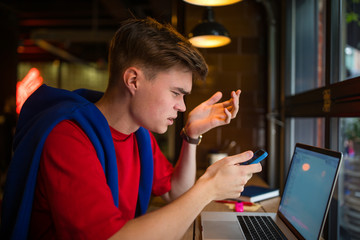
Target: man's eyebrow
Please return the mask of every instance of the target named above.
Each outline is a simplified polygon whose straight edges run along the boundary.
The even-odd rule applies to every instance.
[[[184,89],[180,87],[177,87],[174,89],[185,95],[188,95],[192,92],[187,91]]]

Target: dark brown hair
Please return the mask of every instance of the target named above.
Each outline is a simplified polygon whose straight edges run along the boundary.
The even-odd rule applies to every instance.
[[[193,79],[205,79],[208,71],[208,68],[202,55],[187,39],[180,34],[169,24],[164,25],[149,17],[145,19],[131,19],[124,21],[115,34],[111,42],[109,52],[109,86],[114,85],[119,77],[121,77],[126,68],[132,65],[137,64],[144,68],[147,76],[150,79],[156,75],[159,71],[166,70],[178,64],[182,65],[192,71],[193,75]]]

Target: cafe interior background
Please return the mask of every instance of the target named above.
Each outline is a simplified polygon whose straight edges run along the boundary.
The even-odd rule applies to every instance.
[[[107,56],[109,41],[122,20],[132,17],[142,18],[148,16],[171,24],[186,37],[198,37],[203,34],[220,36],[231,41],[223,46],[213,46],[198,47],[209,65],[209,74],[205,82],[194,82],[192,94],[186,97],[186,109],[190,110],[217,91],[222,91],[226,100],[232,90],[242,89],[239,114],[229,125],[215,129],[205,134],[198,148],[197,159],[199,174],[205,170],[214,156],[225,154],[231,155],[247,150],[266,149],[269,153],[268,159],[263,162],[263,172],[259,175],[272,187],[283,187],[293,148],[296,142],[343,151],[344,160],[324,232],[324,239],[359,239],[360,233],[360,19],[360,0],[245,0],[221,6],[211,6],[197,5],[180,0],[74,0],[34,1],[16,0],[0,0],[0,136],[1,184],[3,185],[8,162],[11,157],[11,142],[18,112],[27,95],[40,84],[71,90],[82,88],[104,91],[107,83]],[[181,142],[179,133],[187,117],[186,113],[181,115],[165,135],[156,135],[163,151],[170,161],[175,165]]]

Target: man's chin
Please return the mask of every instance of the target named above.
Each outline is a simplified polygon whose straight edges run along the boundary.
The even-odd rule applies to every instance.
[[[169,127],[166,127],[162,128],[158,128],[151,130],[149,128],[150,131],[158,134],[163,134],[167,132],[168,128]]]
[[[160,134],[163,134],[167,132],[168,128],[165,129],[156,133]]]

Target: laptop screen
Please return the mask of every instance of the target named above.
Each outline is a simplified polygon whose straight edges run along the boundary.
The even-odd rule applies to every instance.
[[[287,178],[286,183],[279,208],[279,211],[305,239],[317,239],[323,225],[324,218],[327,212],[328,205],[337,175],[337,170],[341,160],[341,153],[334,152],[305,145],[297,144],[295,148],[290,168]]]

